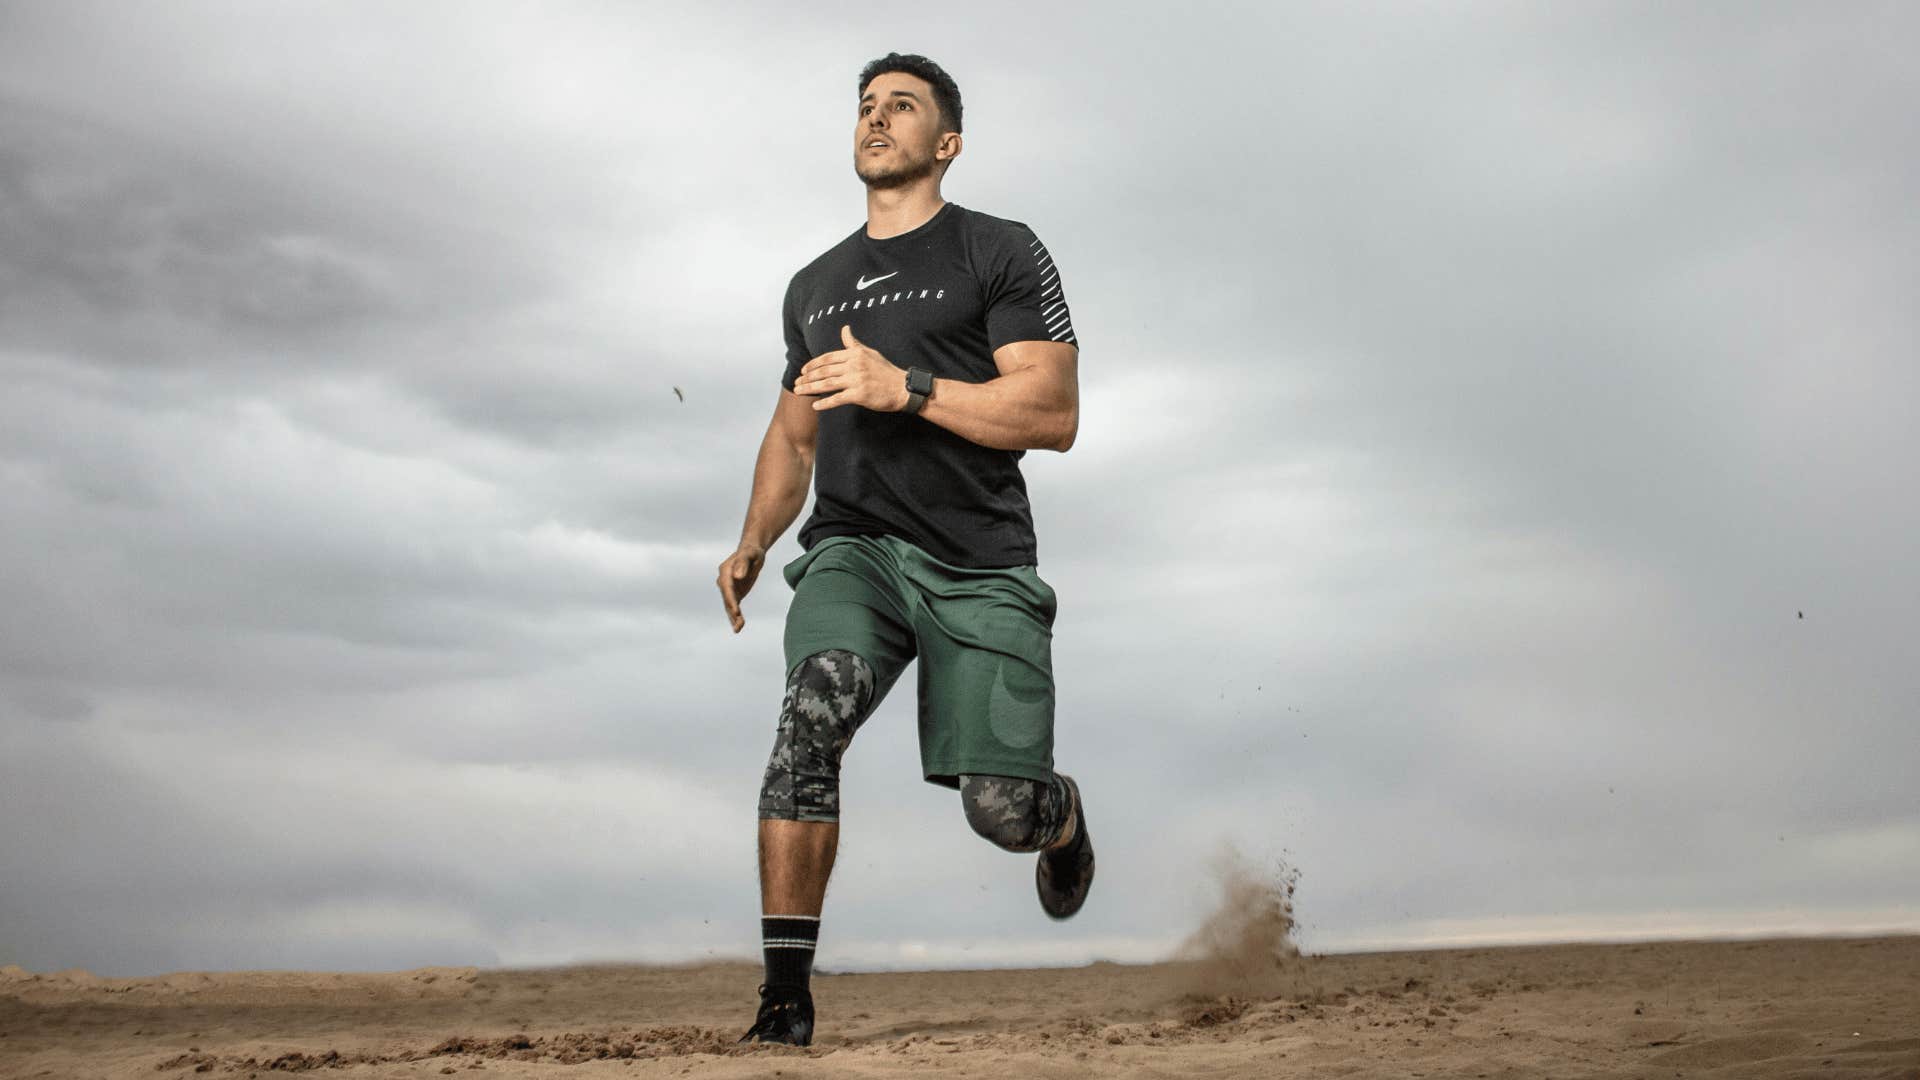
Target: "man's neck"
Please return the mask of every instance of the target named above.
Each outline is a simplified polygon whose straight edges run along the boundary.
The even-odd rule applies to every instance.
[[[929,178],[927,182],[913,184],[903,188],[867,190],[867,236],[874,239],[884,239],[906,233],[930,220],[945,204],[939,190],[938,182]]]

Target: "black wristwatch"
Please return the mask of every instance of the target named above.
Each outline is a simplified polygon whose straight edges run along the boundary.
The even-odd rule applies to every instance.
[[[934,375],[929,371],[916,367],[911,367],[906,371],[905,386],[909,394],[907,403],[903,411],[911,414],[920,412],[934,388]]]

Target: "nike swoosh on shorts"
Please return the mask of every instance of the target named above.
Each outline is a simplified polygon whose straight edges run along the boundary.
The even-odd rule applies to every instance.
[[[1006,662],[1002,662],[989,691],[988,715],[990,728],[996,737],[1009,746],[1022,747],[1033,745],[1044,735],[1043,721],[1047,715],[1041,710],[1047,694],[1047,688],[1038,682],[1038,678],[1023,667],[1019,674],[1026,677],[1015,679],[1031,685],[1015,687],[1009,686],[1006,679]]]

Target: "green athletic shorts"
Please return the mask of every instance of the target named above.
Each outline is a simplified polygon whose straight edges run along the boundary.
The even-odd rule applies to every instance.
[[[788,676],[804,658],[827,649],[845,649],[863,657],[875,671],[874,709],[911,661],[919,658],[919,746],[924,779],[957,789],[959,774],[988,774],[1047,780],[1053,772],[1054,685],[1051,666],[1051,629],[1058,599],[1034,566],[990,569],[961,568],[939,561],[911,542],[885,535],[828,537],[783,568],[783,575],[794,592],[785,627],[784,645]]]

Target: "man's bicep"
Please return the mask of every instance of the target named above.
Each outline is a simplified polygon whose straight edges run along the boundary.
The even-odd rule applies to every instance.
[[[994,351],[993,357],[1000,375],[1031,369],[1037,370],[1056,395],[1068,403],[1077,405],[1077,345],[1065,342],[1038,340],[1008,342]]]
[[[773,418],[773,428],[799,453],[811,463],[817,440],[819,412],[812,407],[814,397],[796,394],[782,387]]]

